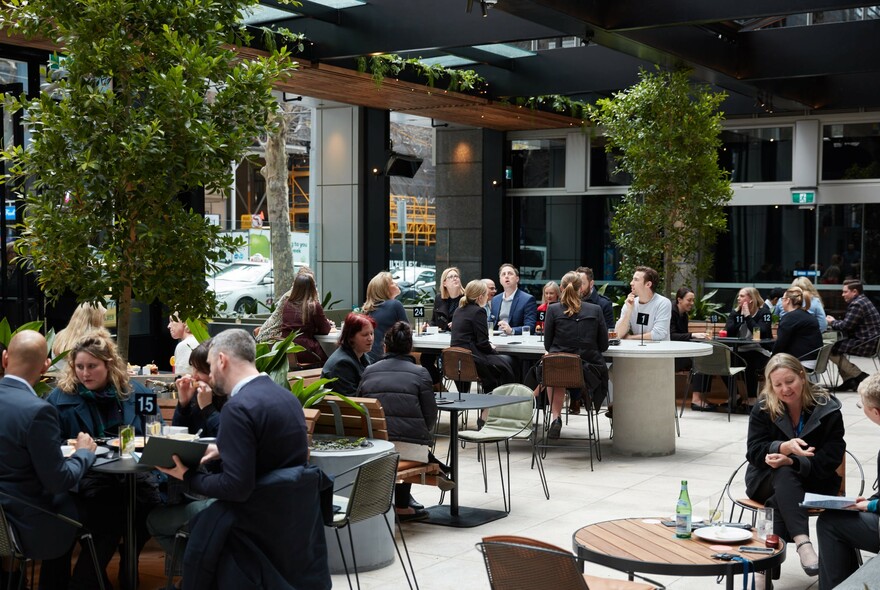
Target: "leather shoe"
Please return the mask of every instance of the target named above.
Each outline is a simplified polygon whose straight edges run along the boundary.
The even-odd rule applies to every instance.
[[[420,510],[424,510],[425,507],[414,499],[412,496],[410,496],[408,506],[411,508],[415,509],[416,511]]]
[[[397,513],[397,518],[402,522],[415,521],[427,519],[429,517],[429,513],[423,509],[421,510],[415,510],[411,513]]]
[[[835,388],[835,391],[841,392],[848,391],[854,391],[857,389],[859,381],[858,378],[849,378],[842,382],[839,386]]]
[[[440,490],[445,492],[454,489],[456,486],[455,482],[451,480],[444,476],[441,475],[436,477],[437,486]]]
[[[561,418],[557,418],[553,420],[549,427],[547,435],[549,439],[559,439],[561,431],[562,425]]]
[[[718,405],[710,402],[705,402],[701,405],[702,404],[691,403],[691,411],[716,412]]]

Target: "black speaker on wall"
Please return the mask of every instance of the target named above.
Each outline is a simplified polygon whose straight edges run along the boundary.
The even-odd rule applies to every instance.
[[[385,176],[399,176],[409,178],[413,178],[418,171],[424,159],[413,156],[391,153],[385,167],[384,172]]]

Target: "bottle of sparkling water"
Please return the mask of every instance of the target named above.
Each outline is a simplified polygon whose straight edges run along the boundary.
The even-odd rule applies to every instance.
[[[675,534],[677,538],[687,539],[692,537],[691,536],[692,507],[688,492],[687,484],[687,480],[681,480],[681,489],[676,508],[676,519]]]

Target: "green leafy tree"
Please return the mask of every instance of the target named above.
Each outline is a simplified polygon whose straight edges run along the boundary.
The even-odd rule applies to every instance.
[[[101,301],[109,295],[117,301],[119,351],[127,357],[132,297],[148,302],[158,299],[185,317],[200,317],[213,313],[218,302],[203,280],[233,243],[176,198],[183,191],[197,187],[223,194],[231,183],[230,163],[239,159],[257,135],[267,129],[267,116],[277,106],[271,94],[273,82],[292,68],[286,48],[253,60],[239,59],[231,45],[249,43],[240,12],[258,4],[258,0],[5,0],[0,25],[13,31],[54,40],[64,56],[50,86],[33,99],[21,97],[8,103],[6,108],[21,109],[32,138],[26,149],[15,147],[3,151],[10,172],[7,179],[24,192],[26,211],[19,252],[33,261],[41,288],[52,299],[71,289],[80,301]]]
[[[619,164],[618,172],[623,171],[633,176],[629,190],[615,211],[612,221],[612,235],[624,258],[617,275],[623,280],[629,281],[634,267],[641,265],[651,266],[660,272],[662,284],[656,292],[670,293],[676,280],[682,280],[691,273],[699,281],[705,279],[712,264],[711,249],[718,233],[726,229],[726,217],[722,209],[732,197],[728,174],[718,166],[722,114],[718,109],[726,94],[710,92],[707,87],[691,85],[688,71],[667,72],[659,70],[653,73],[641,70],[639,83],[607,99],[599,100],[591,113],[593,120],[605,129],[607,151],[615,150]]]

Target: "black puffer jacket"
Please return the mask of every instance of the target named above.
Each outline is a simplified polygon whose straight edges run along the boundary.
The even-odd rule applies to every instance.
[[[357,392],[358,396],[379,399],[385,413],[390,440],[425,445],[431,444],[432,439],[431,431],[436,421],[437,407],[435,403],[431,377],[426,369],[415,363],[413,357],[406,355],[389,355],[365,369]]]

